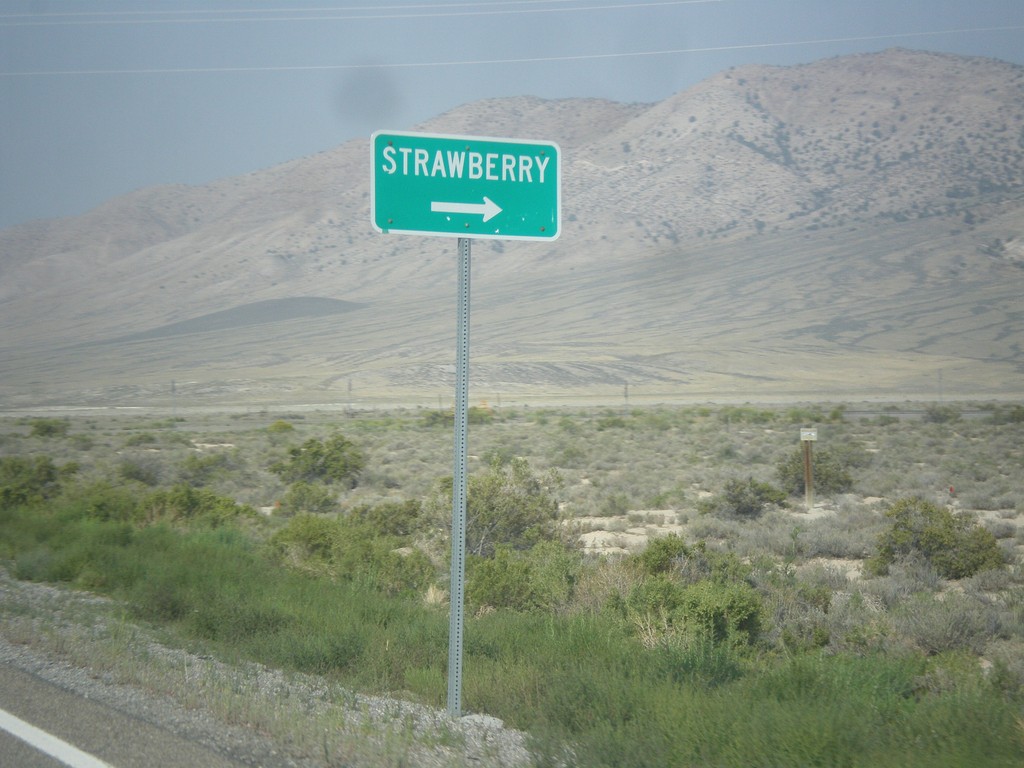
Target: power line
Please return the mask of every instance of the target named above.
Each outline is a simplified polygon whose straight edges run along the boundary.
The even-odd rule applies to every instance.
[[[15,13],[0,13],[0,18],[75,17],[157,16],[233,14],[237,15],[256,14],[310,13],[315,12],[400,11],[423,9],[464,8],[493,8],[503,6],[566,5],[587,1],[585,0],[498,0],[494,2],[479,1],[473,2],[448,2],[406,3],[394,5],[384,5],[378,4],[367,6],[329,6],[270,8],[205,8],[158,10],[154,9],[109,11],[58,11]]]
[[[1024,25],[966,28],[869,35],[823,38],[778,42],[754,43],[627,52],[512,58],[395,63],[367,63],[283,66],[199,67],[124,69],[45,70],[14,72],[0,72],[0,77],[90,76],[235,73],[299,72],[387,69],[405,69],[573,62],[665,56],[835,44],[839,43],[870,42],[944,36],[958,34],[975,34],[1024,31]]]
[[[146,10],[106,12],[101,11],[36,14],[0,14],[0,27],[104,26],[125,25],[188,24],[381,20],[566,13],[590,11],[626,10],[729,2],[726,0],[647,0],[643,2],[593,4],[575,7],[532,7],[495,9],[494,5],[476,2],[385,6],[358,6],[286,9],[213,9],[160,11]],[[551,6],[555,3],[580,2],[584,0],[508,0],[497,5]],[[487,10],[467,10],[486,6]],[[315,15],[311,14],[354,14],[350,15]]]

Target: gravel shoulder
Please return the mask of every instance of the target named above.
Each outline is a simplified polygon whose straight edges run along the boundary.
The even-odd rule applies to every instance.
[[[56,685],[173,732],[243,764],[271,768],[308,768],[343,765],[364,768],[416,765],[425,768],[455,766],[511,767],[532,765],[524,733],[505,728],[499,719],[474,714],[454,721],[446,712],[395,698],[357,694],[323,677],[282,672],[251,663],[229,665],[207,655],[173,647],[153,630],[131,622],[118,602],[74,590],[15,580],[0,567],[0,662],[24,670]]]

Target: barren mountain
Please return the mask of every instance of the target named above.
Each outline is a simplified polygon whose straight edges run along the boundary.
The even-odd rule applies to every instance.
[[[993,60],[893,49],[786,68],[753,66],[731,69],[656,104],[620,104],[597,100],[498,99],[471,103],[422,124],[416,130],[554,140],[564,154],[562,236],[552,243],[475,242],[471,387],[475,398],[606,398],[634,396],[722,399],[968,396],[1013,397],[1024,391],[1024,68]],[[219,395],[237,402],[380,400],[435,403],[453,387],[455,240],[379,234],[369,224],[369,141],[360,139],[308,158],[201,187],[162,186],[119,197],[81,217],[27,224],[0,231],[0,405],[58,402],[167,402],[172,380],[181,396]]]

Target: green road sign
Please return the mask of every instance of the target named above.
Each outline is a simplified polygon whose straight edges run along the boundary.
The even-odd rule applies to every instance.
[[[380,232],[495,239],[552,240],[559,235],[561,191],[559,147],[556,143],[405,132],[376,132],[372,137],[371,213],[374,227]]]

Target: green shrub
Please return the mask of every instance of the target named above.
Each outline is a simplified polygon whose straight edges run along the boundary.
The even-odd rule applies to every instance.
[[[691,584],[706,580],[721,584],[736,583],[750,583],[753,571],[753,567],[742,560],[736,553],[708,548],[705,541],[699,541],[686,552],[684,557],[677,559],[672,574],[680,581]]]
[[[568,548],[557,541],[543,541],[531,548],[527,554],[527,559],[531,566],[531,577],[536,605],[542,610],[558,610],[570,607],[575,595],[575,588],[584,567],[583,558],[579,551]]]
[[[331,563],[334,573],[340,578],[362,584],[390,595],[417,592],[425,588],[434,576],[434,566],[423,552],[399,538],[382,536],[369,526],[343,519],[338,521],[338,533],[334,539],[331,554]]]
[[[784,417],[789,424],[799,424],[803,425],[818,424],[826,422],[830,420],[826,415],[822,406],[796,406],[786,410]],[[841,420],[841,411],[840,411],[838,420]]]
[[[19,554],[15,559],[15,571],[18,578],[43,581],[76,583],[89,589],[106,587],[117,583],[124,574],[123,561],[127,547],[133,542],[135,529],[127,523],[79,520],[65,522],[46,544]]]
[[[454,409],[434,410],[428,411],[421,417],[421,423],[427,427],[453,427],[455,420]],[[467,423],[471,425],[480,425],[489,424],[494,421],[494,412],[488,407],[470,406],[467,410]]]
[[[278,419],[271,423],[266,429],[269,443],[276,446],[287,443],[290,436],[295,433],[295,427],[288,421],[282,419]]]
[[[718,583],[707,580],[684,586],[666,576],[660,575],[645,580],[632,589],[625,602],[627,613],[637,627],[646,632],[659,628],[667,634],[680,633],[699,639],[740,645],[752,643],[759,635],[764,609],[762,600],[753,588],[743,583]]]
[[[491,424],[494,420],[494,416],[493,412],[489,407],[479,406],[470,406],[467,411],[467,420],[469,424],[474,425]]]
[[[161,522],[183,522],[196,523],[216,527],[240,517],[254,516],[258,513],[251,507],[239,504],[232,499],[201,488],[197,489],[187,485],[178,485],[170,489],[157,491],[145,498],[141,504],[145,519],[148,523]]]
[[[337,510],[338,502],[333,492],[327,487],[321,484],[298,481],[290,486],[282,501],[283,510],[288,513],[329,513]]]
[[[360,505],[352,509],[349,514],[352,520],[368,527],[381,535],[387,536],[402,537],[410,536],[419,530],[422,524],[421,520],[422,504],[417,500],[386,502],[375,505]]]
[[[472,556],[468,558],[467,567],[466,599],[468,604],[476,608],[487,606],[495,608],[508,608],[516,610],[527,610],[534,607],[535,603],[531,581],[530,566],[525,557],[506,545],[498,545],[491,557]]]
[[[135,523],[140,521],[142,512],[138,493],[130,487],[112,485],[109,481],[102,480],[86,485],[69,487],[55,504],[63,519],[85,519]]]
[[[627,421],[621,416],[613,413],[609,413],[598,418],[596,422],[596,430],[603,431],[610,429],[621,429],[627,427]]]
[[[1024,406],[1018,404],[1005,407],[995,406],[992,411],[991,422],[998,425],[1005,424],[1020,424],[1024,423]]]
[[[868,569],[875,574],[886,574],[890,565],[899,558],[914,555],[923,556],[945,579],[958,579],[969,577],[983,570],[1002,567],[1003,559],[997,541],[991,532],[976,523],[975,519],[967,513],[955,514],[951,511],[919,497],[899,499],[885,513],[891,524],[879,537],[877,554],[867,562]]]
[[[848,469],[850,458],[841,456],[839,452],[822,449],[812,452],[812,480],[814,492],[828,495],[849,492],[853,486],[853,479]],[[805,494],[804,475],[804,461],[803,448],[799,447],[777,464],[776,470],[780,485],[784,492],[797,496]]]
[[[680,536],[674,534],[652,539],[642,551],[630,557],[629,561],[638,566],[641,572],[650,575],[665,574],[683,583],[691,584],[706,580],[718,583],[749,582],[753,568],[741,560],[735,553],[707,548],[706,541],[699,541],[691,546],[686,545]]]
[[[734,423],[742,423],[763,424],[770,423],[775,420],[776,415],[773,411],[745,406],[725,406],[718,413],[718,418],[727,424]]]
[[[571,603],[574,588],[582,567],[582,557],[557,542],[547,541],[538,544],[528,551],[517,551],[506,545],[498,546],[491,558],[470,557],[467,566],[466,599],[475,608],[487,607],[504,608],[520,611],[538,609],[548,611],[563,609]]]
[[[643,580],[631,589],[625,600],[625,607],[629,612],[634,614],[670,617],[676,612],[682,603],[684,586],[664,574],[660,574]]]
[[[59,491],[62,472],[48,456],[23,457],[19,456],[0,457],[0,504],[5,506],[37,503],[53,496]]]
[[[427,555],[421,550],[412,547],[377,549],[374,558],[366,569],[366,574],[371,585],[386,595],[397,596],[422,593],[436,576],[435,566]]]
[[[300,571],[327,575],[350,582],[357,582],[390,595],[396,595],[423,590],[435,576],[435,569],[428,557],[420,550],[410,546],[400,537],[385,535],[371,525],[352,517],[339,519],[309,514],[299,514],[273,535],[269,543],[269,550],[278,562]]]
[[[158,443],[158,438],[150,432],[141,432],[132,435],[127,438],[124,443],[126,447],[135,447],[153,445]]]
[[[700,635],[718,641],[743,644],[752,643],[757,637],[761,626],[763,607],[761,599],[754,589],[748,585],[740,583],[721,584],[709,581],[702,581],[684,588],[681,610],[689,626],[696,627]]]
[[[646,646],[651,647],[668,637],[681,635],[704,641],[746,644],[752,642],[759,633],[764,610],[761,599],[748,582],[752,568],[742,563],[734,553],[710,551],[703,541],[689,548],[675,533],[650,542],[642,552],[630,558],[647,577],[633,586],[620,604]]]
[[[721,495],[709,503],[702,505],[701,509],[732,517],[745,518],[757,518],[771,505],[781,506],[785,504],[787,496],[785,492],[767,483],[749,478],[745,480],[733,479],[727,481]]]
[[[159,461],[146,457],[137,457],[135,458],[127,458],[121,461],[118,468],[118,474],[122,479],[141,483],[148,486],[156,486],[160,483],[161,469]]]
[[[304,513],[297,515],[271,537],[269,547],[276,560],[288,565],[316,571],[326,571],[331,563],[336,539],[341,535],[341,526],[337,520],[325,517]]]
[[[557,504],[545,482],[532,472],[528,462],[522,458],[516,458],[506,465],[492,464],[485,473],[471,476],[467,483],[467,515],[466,544],[467,552],[482,557],[491,557],[499,545],[506,544],[516,549],[528,549],[540,541],[555,538],[555,521],[557,517]],[[440,483],[429,501],[431,518],[450,529],[451,519],[452,478],[447,478]],[[549,483],[557,482],[557,477],[551,476]]]
[[[674,533],[651,540],[641,552],[632,557],[636,561],[644,572],[651,575],[663,574],[669,572],[677,561],[689,555],[690,549],[679,535]]]
[[[289,449],[289,457],[286,461],[276,462],[269,469],[290,484],[299,481],[314,482],[334,482],[345,483],[354,488],[359,476],[365,465],[365,458],[361,450],[350,440],[339,433],[323,441],[311,438],[300,446]]]
[[[931,405],[925,409],[925,414],[924,418],[926,422],[940,424],[952,423],[960,420],[961,416],[960,410],[953,406]]]
[[[47,438],[66,436],[70,427],[69,421],[65,419],[45,418],[38,418],[31,421],[30,432],[30,436]]]
[[[450,410],[446,411],[442,410],[431,410],[424,413],[421,419],[422,426],[431,427],[446,426],[450,427],[454,425],[454,412]]]
[[[219,474],[226,470],[230,463],[229,454],[222,452],[218,452],[207,455],[191,454],[184,459],[178,469],[179,480],[184,483],[195,486],[200,486],[208,484]]]

